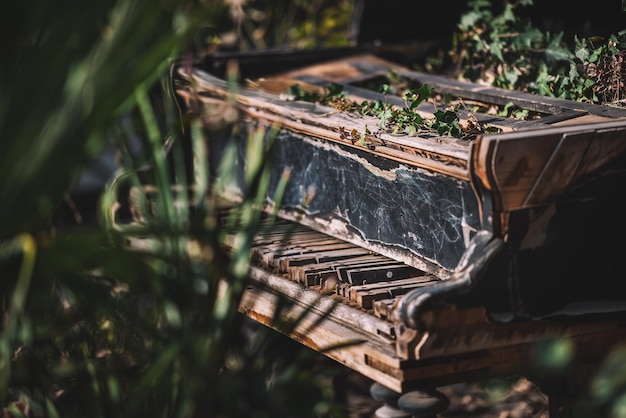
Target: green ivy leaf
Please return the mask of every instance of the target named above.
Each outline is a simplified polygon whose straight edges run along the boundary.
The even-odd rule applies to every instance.
[[[572,63],[570,63],[569,71],[568,75],[571,80],[577,79],[579,77],[579,73],[576,64]]]
[[[508,22],[513,22],[517,19],[513,11],[514,7],[511,3],[507,2],[505,5],[505,8],[502,14],[503,19]]]
[[[561,41],[562,33],[561,33],[552,39],[546,48],[545,54],[548,61],[554,61],[552,62],[561,61],[566,61],[571,59],[572,55],[568,48],[563,45]]]
[[[514,69],[511,69],[506,71],[504,75],[506,80],[510,86],[515,86],[519,78],[518,74],[517,73]]]
[[[331,97],[340,97],[344,95],[343,86],[339,84],[335,83],[331,83],[328,87],[328,96]]]
[[[477,11],[472,11],[462,15],[458,26],[461,31],[466,31],[475,26],[477,22],[481,21],[482,14]]]
[[[404,130],[405,134],[409,135],[411,136],[416,134],[417,132],[417,128],[413,125],[407,125]]]
[[[590,54],[588,56],[587,61],[591,63],[597,63],[601,62],[602,58],[603,57],[605,53],[603,48],[599,48],[592,50]]]
[[[489,50],[491,55],[495,57],[496,57],[499,62],[503,62],[505,61],[503,56],[502,49],[503,44],[502,43],[499,38],[495,37],[491,40],[493,41],[489,43]]]
[[[534,44],[538,44],[543,42],[543,33],[537,29],[527,26],[515,39],[514,41],[517,45],[522,46],[527,48],[531,48]]]

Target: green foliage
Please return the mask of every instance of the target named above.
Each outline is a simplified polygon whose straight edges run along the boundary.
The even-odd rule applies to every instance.
[[[554,37],[549,33],[544,33],[532,26],[531,22],[521,20],[515,15],[516,7],[531,6],[533,1],[512,3],[505,2],[502,11],[497,15],[492,12],[490,1],[481,0],[469,2],[471,10],[461,18],[454,41],[454,48],[450,53],[458,68],[462,68],[462,76],[472,81],[493,77],[492,84],[499,87],[510,89],[529,90],[529,84],[536,78],[537,64],[541,62],[548,63],[558,69],[571,58],[571,53],[562,43],[560,34]]]
[[[0,329],[0,391],[4,416],[53,417],[219,416],[226,417],[322,416],[330,414],[325,371],[315,370],[316,354],[287,344],[281,334],[262,328],[251,332],[236,308],[245,288],[250,242],[261,227],[260,199],[268,176],[264,150],[251,138],[250,152],[256,162],[247,173],[251,194],[223,218],[216,189],[232,175],[228,163],[221,168],[221,181],[209,179],[205,144],[212,131],[197,120],[189,120],[195,165],[190,167],[184,157],[180,116],[171,95],[168,70],[173,60],[193,44],[200,28],[224,16],[228,9],[220,2],[119,0],[87,5],[73,0],[53,4],[2,2],[0,20],[10,33],[2,39],[6,62],[0,75],[0,162],[4,174],[0,186],[0,293],[3,305],[3,320]],[[118,148],[120,168],[102,195],[102,225],[86,225],[73,229],[58,228],[53,221],[57,209],[81,170],[110,144]],[[115,209],[128,197],[133,218],[127,223]],[[226,246],[227,236],[237,235],[237,246]],[[133,148],[140,141],[140,152]]]
[[[37,218],[44,222],[56,208],[60,197],[85,161],[97,157],[105,142],[107,130],[120,107],[131,95],[136,86],[145,81],[154,82],[167,66],[167,58],[172,56],[186,39],[194,21],[209,11],[196,15],[175,3],[165,1],[153,2],[103,1],[96,7],[72,0],[66,0],[53,6],[38,1],[37,7],[16,2],[4,2],[1,13],[4,27],[13,28],[3,40],[6,45],[5,60],[13,65],[3,65],[0,77],[0,140],[3,151],[0,155],[0,164],[3,168],[3,179],[0,191],[4,203],[0,209],[0,237],[7,237],[25,230],[32,232],[43,225],[33,222]]]
[[[518,8],[533,6],[533,0],[518,2],[504,2],[502,10],[496,14],[492,8],[492,2],[487,0],[477,0],[468,2],[470,10],[462,16],[453,39],[453,47],[448,53],[457,70],[458,76],[475,82],[480,80],[495,86],[577,101],[584,101],[604,105],[623,106],[625,73],[624,56],[626,49],[626,31],[611,35],[608,39],[598,38],[564,40],[562,32],[552,33],[539,30],[531,21],[519,18],[516,13]],[[443,63],[439,62],[434,68],[441,70]]]
[[[418,107],[423,103],[432,99],[435,94],[434,89],[425,84],[413,89],[401,88],[386,83],[379,85],[379,92],[385,94],[401,90],[402,98],[405,103],[405,107],[398,107],[382,100],[365,100],[359,103],[348,99],[341,85],[332,83],[326,87],[327,93],[322,95],[305,91],[297,84],[290,87],[290,93],[294,99],[319,103],[356,116],[372,116],[379,119],[378,132],[372,133],[367,127],[364,134],[356,130],[346,131],[344,127],[340,131],[340,138],[368,147],[370,138],[382,132],[389,133],[393,135],[416,135],[420,133],[435,133],[440,136],[448,136],[465,139],[470,139],[480,132],[490,129],[481,127],[478,123],[471,120],[466,124],[462,124],[454,107],[449,106],[443,109],[437,108],[435,101],[436,110],[431,118],[424,118],[418,111]],[[394,79],[392,74],[389,79]]]
[[[594,102],[609,105],[624,106],[624,95],[626,91],[625,81],[626,77],[626,67],[624,60],[626,53],[626,30],[613,35],[599,43],[592,39],[576,40],[576,56],[582,64],[585,77],[580,88],[582,93],[592,97]]]

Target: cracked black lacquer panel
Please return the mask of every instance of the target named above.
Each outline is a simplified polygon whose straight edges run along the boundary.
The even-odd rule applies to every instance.
[[[273,196],[284,168],[288,167],[291,171],[289,183],[281,204],[281,208],[306,214],[307,218],[316,218],[326,221],[340,221],[350,232],[371,243],[392,247],[397,251],[407,251],[428,262],[432,262],[448,270],[454,269],[465,251],[468,241],[479,227],[478,206],[470,184],[452,177],[406,166],[387,159],[380,158],[366,151],[305,137],[282,130],[275,139],[271,151],[271,185],[267,196]],[[245,165],[245,140],[241,139],[238,153],[239,187],[243,188],[243,169]],[[314,196],[307,206],[302,206],[313,189]],[[216,151],[217,143],[213,141],[213,157],[220,158]]]

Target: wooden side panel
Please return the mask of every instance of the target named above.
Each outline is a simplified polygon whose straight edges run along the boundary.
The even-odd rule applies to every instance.
[[[497,141],[492,157],[494,176],[498,191],[501,196],[502,210],[507,210],[524,206],[527,201],[530,192],[534,187],[537,180],[540,176],[554,151],[557,147],[561,138],[559,133],[549,135],[533,136],[506,141]]]
[[[626,126],[609,126],[605,128],[601,127],[595,131],[595,134],[589,148],[584,156],[579,172],[579,176],[595,171],[621,155],[626,154]]]
[[[542,205],[552,197],[562,193],[566,190],[567,186],[574,182],[580,166],[581,162],[586,154],[593,137],[593,131],[584,131],[568,134],[563,134],[557,146],[553,151],[546,164],[529,193],[523,205],[528,206]]]
[[[604,166],[626,154],[626,122],[606,122],[601,123],[536,130],[521,131],[505,134],[486,135],[479,138],[473,150],[473,159],[476,178],[480,180],[483,187],[491,192],[495,211],[506,212],[548,204],[582,178],[596,173]]]

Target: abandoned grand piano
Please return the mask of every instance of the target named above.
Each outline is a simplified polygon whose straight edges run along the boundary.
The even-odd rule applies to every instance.
[[[191,110],[201,103],[205,112],[217,103],[230,103],[243,114],[236,155],[240,181],[229,189],[229,198],[236,201],[245,191],[246,138],[260,126],[268,129],[262,141],[272,142],[270,185],[266,199],[268,212],[276,210],[279,218],[270,231],[259,235],[251,254],[250,284],[239,309],[249,317],[270,327],[279,296],[292,300],[291,317],[309,311],[304,321],[288,336],[369,378],[398,398],[393,402],[414,415],[425,406],[411,397],[419,389],[436,397],[429,414],[445,408],[445,402],[426,389],[457,382],[517,373],[550,380],[537,366],[537,343],[562,339],[572,346],[572,364],[594,364],[626,337],[623,321],[626,298],[621,290],[625,274],[623,237],[626,230],[620,195],[626,180],[626,110],[503,90],[414,71],[358,49],[283,54],[217,54],[177,70],[177,93]],[[311,92],[338,84],[349,101],[380,100],[403,108],[406,104],[400,97],[366,88],[391,74],[415,85],[427,85],[466,103],[511,104],[537,115],[533,119],[521,120],[459,109],[461,122],[473,117],[479,125],[497,128],[465,140],[431,133],[403,134],[375,131],[379,123],[373,116],[355,116],[321,104],[295,99],[288,89],[296,84]],[[210,138],[210,165],[217,167],[232,139]],[[225,80],[226,68],[236,62],[244,81],[234,93]],[[287,169],[290,176],[280,202],[272,200]],[[436,109],[429,100],[417,108],[424,118],[431,117]],[[272,71],[259,75],[258,70],[271,67]],[[327,350],[349,342],[359,342]]]

